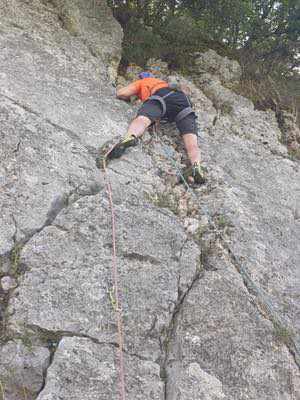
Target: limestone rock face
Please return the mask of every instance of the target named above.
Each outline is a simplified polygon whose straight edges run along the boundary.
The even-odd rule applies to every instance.
[[[189,79],[176,75],[173,80],[189,86],[200,126],[199,143],[209,179],[206,185],[188,190],[184,185],[175,185],[176,174],[186,163],[181,139],[173,125],[161,126],[156,134],[145,134],[142,142],[109,164],[106,177],[95,161],[99,148],[123,136],[134,109],[116,99],[111,76],[121,52],[121,32],[104,1],[0,1],[0,138],[0,205],[1,209],[0,238],[0,394],[7,400],[27,399],[50,400],[115,399],[120,387],[115,293],[112,271],[112,220],[106,184],[108,178],[111,183],[115,214],[118,279],[124,328],[124,353],[125,388],[128,399],[183,400],[294,400],[300,396],[299,345],[300,184],[299,163],[288,158],[286,147],[279,140],[281,134],[274,113],[256,111],[250,101],[234,93],[222,84],[239,78],[239,67],[211,53],[202,57],[201,73]]]
[[[197,53],[193,55],[195,65],[193,67],[191,71],[197,75],[208,74],[216,78],[216,77],[223,83],[232,83],[239,80],[241,76],[242,72],[241,68],[237,61],[228,59],[227,57],[222,57],[215,52],[215,51],[211,49],[203,53]]]
[[[38,393],[42,388],[44,383],[44,379],[43,375],[48,367],[50,360],[50,354],[47,348],[39,346],[34,346],[28,347],[20,340],[14,340],[6,343],[0,350],[0,354],[1,358],[0,367],[1,396],[5,393],[5,399],[9,400],[30,399],[35,399]]]
[[[11,3],[3,2],[1,21],[1,41],[4,46],[0,56],[1,70],[0,78],[1,86],[0,112],[1,124],[1,171],[3,222],[0,229],[1,241],[1,254],[5,254],[13,247],[13,237],[22,240],[49,222],[66,203],[70,195],[79,195],[97,192],[101,184],[101,178],[94,166],[94,149],[110,137],[119,135],[124,127],[126,108],[112,100],[114,91],[105,74],[106,65],[91,54],[89,47],[80,38],[71,36],[68,31],[62,28],[59,16],[50,3],[35,1],[29,4],[14,1]],[[114,108],[115,119],[107,118]],[[112,33],[108,30],[106,42],[110,41]],[[105,6],[103,17],[107,18],[107,11]]]
[[[105,345],[94,343],[87,339],[71,337],[62,339],[57,349],[55,358],[47,374],[47,385],[37,398],[39,400],[62,399],[80,399],[93,400],[100,399],[107,400],[118,397],[118,392],[116,358],[116,349],[112,346]],[[129,398],[141,400],[147,398],[155,400],[162,400],[164,397],[164,388],[159,376],[159,365],[146,360],[140,360],[136,357],[126,356],[127,377],[128,389],[127,394]]]
[[[117,70],[121,55],[120,51],[123,34],[119,25],[112,16],[111,10],[105,6],[105,1],[85,0],[49,0],[54,6],[60,20],[62,27],[72,35],[80,38],[89,50],[92,56],[99,60],[101,65],[107,67],[107,77],[113,81],[117,75]]]
[[[282,141],[287,145],[289,149],[294,150],[299,150],[300,146],[300,129],[298,125],[296,120],[296,116],[291,113],[286,111],[282,111],[280,114],[279,122],[280,122],[282,134]]]
[[[7,1],[3,0],[0,12],[2,23],[9,23],[12,29],[11,33],[30,33],[32,38],[39,42],[44,41],[44,49],[50,53],[54,43],[60,50],[56,55],[58,63],[67,65],[71,57],[74,64],[78,58],[82,59],[81,68],[90,66],[86,62],[88,58],[93,59],[104,79],[114,80],[121,55],[121,43],[123,35],[121,28],[112,16],[111,10],[105,6],[106,2],[102,0],[34,0],[29,3],[18,0]],[[51,60],[44,59],[45,64],[39,66],[46,73],[51,69],[53,74],[54,63],[47,63]],[[38,54],[32,50],[29,55],[32,59],[32,63],[41,64]],[[72,46],[68,45],[70,40],[73,35]],[[56,71],[60,77],[59,65]],[[81,42],[85,46],[80,46]]]

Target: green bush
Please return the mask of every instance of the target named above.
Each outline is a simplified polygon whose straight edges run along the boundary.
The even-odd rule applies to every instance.
[[[134,63],[139,65],[144,66],[149,58],[160,58],[161,52],[162,43],[162,39],[159,34],[153,32],[153,29],[149,27],[145,27],[133,20],[127,27],[125,34],[123,45],[123,58],[122,62],[125,64]]]
[[[161,58],[168,60],[171,66],[179,68],[183,67],[190,62],[189,54],[199,50],[201,42],[201,33],[199,28],[192,18],[183,16],[177,17],[175,16],[168,19],[164,25],[160,28],[159,32],[162,38]]]

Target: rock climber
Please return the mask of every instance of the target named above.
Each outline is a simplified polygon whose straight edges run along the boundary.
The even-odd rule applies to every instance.
[[[170,122],[175,121],[178,129],[182,137],[187,154],[191,165],[184,172],[184,178],[191,178],[190,182],[201,184],[205,183],[206,179],[204,170],[201,164],[200,153],[198,145],[198,139],[196,119],[197,118],[192,108],[191,103],[187,95],[181,90],[173,90],[166,81],[155,78],[153,74],[149,72],[140,72],[139,79],[123,88],[117,90],[117,98],[126,101],[130,100],[131,96],[137,96],[143,103],[136,116],[129,125],[126,136],[119,142],[107,156],[108,159],[120,157],[128,147],[136,145],[141,137],[148,127],[163,118]]]

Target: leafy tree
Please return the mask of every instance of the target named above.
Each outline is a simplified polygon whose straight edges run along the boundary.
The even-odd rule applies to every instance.
[[[116,17],[124,28],[125,36],[125,53],[129,51],[127,59],[140,62],[151,56],[160,57],[178,66],[182,66],[183,60],[183,55],[201,48],[205,42],[210,41],[221,43],[234,50],[240,55],[242,62],[252,64],[258,64],[267,73],[274,73],[288,75],[300,66],[299,48],[300,28],[300,0],[155,0],[107,0],[113,9]],[[132,49],[136,44],[140,49]]]
[[[132,62],[142,65],[150,58],[160,58],[168,62],[170,67],[184,70],[190,63],[189,53],[213,48],[220,54],[238,59],[244,70],[242,80],[236,90],[252,99],[257,108],[271,108],[277,112],[281,108],[297,109],[300,120],[300,81],[299,77],[300,63],[300,0],[107,0],[124,31],[123,54],[123,66]]]

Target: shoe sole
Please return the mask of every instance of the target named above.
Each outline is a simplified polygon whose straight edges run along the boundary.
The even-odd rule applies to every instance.
[[[136,146],[137,144],[137,142],[128,142],[130,143],[118,144],[106,155],[107,159],[113,159],[121,157],[123,155],[127,148]]]

